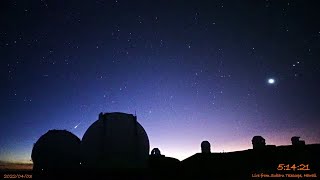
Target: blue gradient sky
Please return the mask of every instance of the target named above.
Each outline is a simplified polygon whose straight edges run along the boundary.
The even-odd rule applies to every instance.
[[[149,137],[151,148],[158,147],[164,155],[175,157],[181,160],[200,151],[200,141],[207,140],[211,143],[213,152],[233,151],[251,148],[251,140],[254,135],[262,135],[268,144],[283,145],[291,144],[290,137],[298,135],[308,143],[320,143],[319,117],[320,93],[319,83],[320,73],[320,23],[313,20],[317,15],[317,9],[313,1],[245,1],[237,2],[215,1],[191,2],[177,1],[102,1],[70,1],[58,2],[51,0],[25,2],[1,1],[2,9],[0,23],[0,33],[1,85],[0,136],[0,160],[20,162],[30,162],[33,143],[42,135],[51,129],[67,129],[76,135],[81,139],[86,130],[97,118],[100,112],[115,112],[136,113],[139,121],[145,129]],[[268,78],[275,78],[275,84],[268,84]]]

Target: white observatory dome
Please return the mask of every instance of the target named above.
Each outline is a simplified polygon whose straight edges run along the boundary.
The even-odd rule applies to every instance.
[[[82,163],[85,167],[96,168],[142,168],[147,166],[149,150],[149,139],[144,129],[137,121],[136,117],[131,114],[119,113],[99,113],[99,120],[95,121],[87,130],[84,135],[81,142],[82,156]]]

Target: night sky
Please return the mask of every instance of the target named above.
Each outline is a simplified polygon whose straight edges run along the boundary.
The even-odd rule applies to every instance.
[[[178,1],[165,0],[157,1],[109,0],[72,0],[66,1],[58,0],[1,0],[0,5],[0,96],[0,161],[29,162],[33,145],[39,137],[51,129],[65,129],[71,131],[81,139],[87,128],[97,119],[100,112],[123,112],[137,115],[139,121],[145,129],[149,137],[151,149],[158,147],[164,155],[174,157],[181,160],[200,151],[200,143],[204,140],[211,142],[213,152],[227,152],[251,148],[251,138],[258,134],[265,138],[267,144],[282,145],[291,145],[290,137],[298,135],[308,144],[320,142],[320,6],[318,1],[270,0],[230,1],[217,0],[203,1]]]

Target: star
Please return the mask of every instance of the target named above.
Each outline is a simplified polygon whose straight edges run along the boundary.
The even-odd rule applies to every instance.
[[[268,80],[268,84],[274,84],[275,83],[275,79],[273,78],[269,78]]]

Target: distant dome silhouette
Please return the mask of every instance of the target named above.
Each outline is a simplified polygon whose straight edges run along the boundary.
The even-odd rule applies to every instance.
[[[201,149],[202,153],[211,153],[211,146],[209,142],[207,141],[203,141],[201,144]]]
[[[159,149],[158,148],[154,148],[151,152],[151,155],[154,156],[161,156],[161,153]]]
[[[70,132],[65,130],[50,130],[40,137],[33,147],[31,156],[33,163],[33,171],[49,171],[53,169],[66,168],[78,168],[80,165],[80,145],[81,143],[79,138]]]
[[[162,174],[170,172],[176,172],[180,164],[180,161],[177,159],[171,157],[167,157],[164,155],[162,155],[159,149],[160,148],[154,148],[151,152],[150,156],[149,157],[149,168],[151,168],[151,171],[156,174],[156,176],[162,175]]]
[[[147,166],[149,151],[149,139],[143,127],[137,122],[137,118],[131,114],[121,113],[116,112],[114,113],[99,113],[99,120],[96,121],[88,128],[83,137],[81,146],[82,150],[82,163],[85,167],[96,168],[141,168]]]
[[[259,149],[264,148],[266,144],[265,139],[261,136],[254,136],[252,139],[253,150],[254,149]]]

